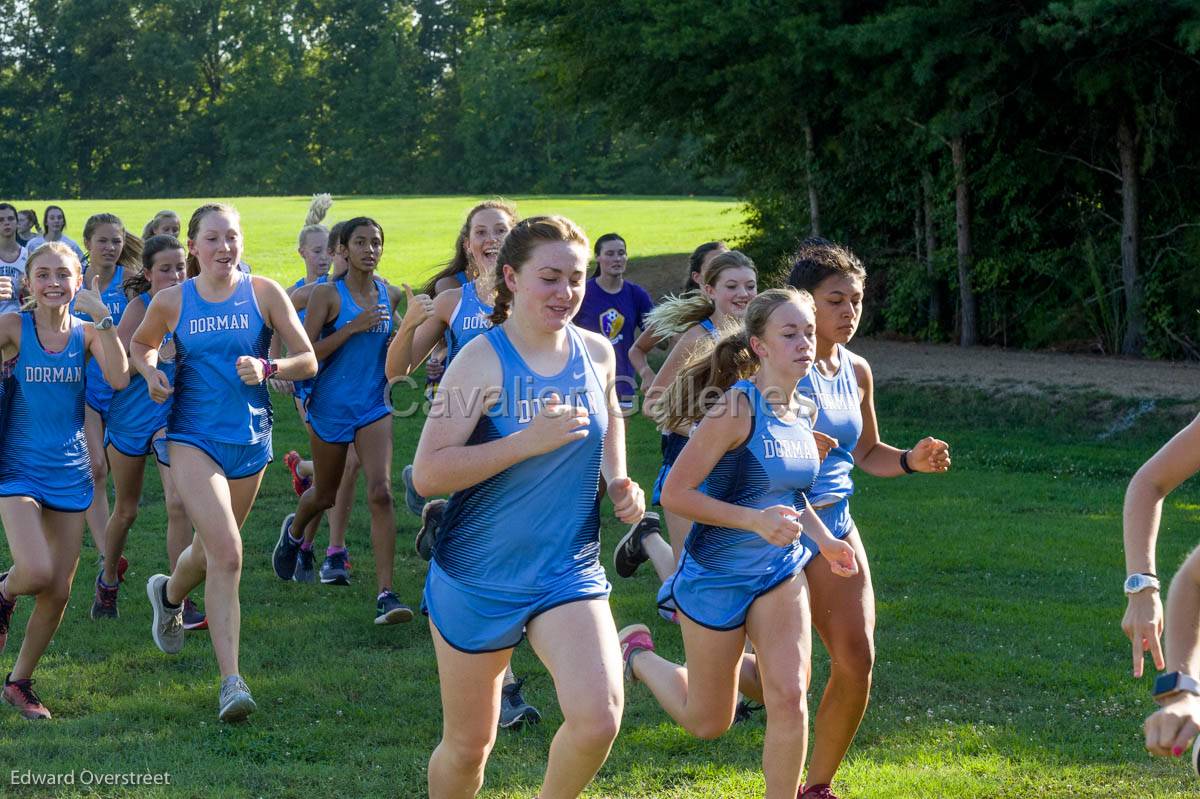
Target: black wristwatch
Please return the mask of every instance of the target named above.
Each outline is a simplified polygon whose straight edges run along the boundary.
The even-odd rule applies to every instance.
[[[1188,693],[1193,695],[1200,696],[1200,681],[1185,673],[1176,671],[1161,674],[1155,679],[1152,691],[1154,700],[1160,705],[1182,693]]]

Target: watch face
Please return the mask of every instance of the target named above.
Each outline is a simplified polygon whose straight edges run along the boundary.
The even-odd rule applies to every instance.
[[[1154,682],[1153,693],[1156,696],[1172,692],[1176,690],[1178,686],[1180,676],[1178,672],[1170,672],[1158,676]]]

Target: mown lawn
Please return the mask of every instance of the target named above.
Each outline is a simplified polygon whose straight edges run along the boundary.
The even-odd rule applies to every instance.
[[[1147,684],[1129,679],[1128,646],[1117,627],[1122,612],[1119,504],[1126,477],[1185,417],[1170,407],[1144,418],[1137,430],[1098,439],[1122,404],[1079,394],[1044,400],[990,398],[972,391],[891,386],[880,392],[880,411],[889,440],[908,442],[924,432],[938,432],[954,444],[955,472],[942,478],[862,479],[855,513],[871,554],[879,601],[878,664],[872,708],[838,785],[846,797],[1191,796],[1195,785],[1182,764],[1150,760],[1139,744],[1139,724],[1150,707]],[[169,660],[151,644],[143,580],[163,565],[161,494],[153,478],[129,548],[132,565],[118,622],[100,625],[87,619],[96,552],[87,548],[65,623],[38,674],[43,696],[58,718],[34,726],[0,712],[0,760],[6,771],[171,772],[171,788],[98,791],[99,795],[188,796],[424,796],[425,762],[439,734],[439,711],[434,659],[424,623],[382,629],[373,627],[367,516],[357,509],[350,534],[357,578],[349,589],[278,582],[268,564],[279,521],[294,503],[284,468],[272,466],[245,533],[242,666],[261,708],[248,724],[230,728],[215,722],[215,665],[204,633],[192,634],[183,655]],[[694,797],[755,795],[760,790],[761,715],[714,742],[694,741],[667,719],[640,685],[629,689],[623,732],[589,796]],[[531,797],[536,790],[551,734],[560,720],[549,678],[524,647],[516,653],[517,672],[532,676],[526,694],[548,717],[539,728],[501,735],[489,767],[486,797]],[[681,655],[678,634],[651,611],[653,580],[648,571],[613,587],[617,621],[647,620],[668,656]],[[1200,508],[1200,492],[1187,484],[1167,503],[1160,570],[1170,573],[1182,559]],[[416,519],[399,511],[397,585],[402,598],[417,603],[425,565],[409,548]],[[630,457],[633,475],[648,485],[657,464],[657,437],[644,419],[631,424]],[[303,444],[296,416],[281,404],[276,430],[276,453]],[[396,423],[397,471],[413,450],[420,423],[411,419]],[[603,526],[606,553],[622,531],[611,518]],[[825,657],[818,653],[813,695],[824,683]],[[16,618],[15,648],[31,603],[23,601]],[[4,785],[12,795],[45,795],[47,790]],[[58,793],[88,795],[79,784]]]

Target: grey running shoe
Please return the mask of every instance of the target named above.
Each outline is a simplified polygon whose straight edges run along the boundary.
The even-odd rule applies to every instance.
[[[256,710],[256,705],[244,680],[238,675],[231,675],[223,679],[219,694],[219,720],[223,722],[237,722],[245,720],[248,716]]]
[[[350,564],[347,549],[326,555],[320,568],[320,580],[322,584],[345,586],[350,585]]]
[[[628,532],[622,537],[614,551],[613,560],[615,569],[618,575],[624,578],[632,577],[640,564],[649,559],[642,544],[645,534],[660,532],[660,516],[654,512],[646,512],[641,520],[630,528]]]
[[[408,509],[413,515],[420,516],[423,508],[427,500],[415,490],[413,479],[413,466],[410,464],[404,467],[402,471],[402,479],[405,489],[405,502]]]
[[[296,582],[301,583],[312,583],[316,581],[315,555],[312,549],[305,550],[302,547],[299,551],[292,579]]]
[[[526,702],[520,690],[525,682],[525,678],[517,678],[514,683],[502,687],[501,706],[498,724],[501,729],[517,729],[526,724],[538,724],[542,717],[537,709]]]
[[[165,603],[163,596],[168,576],[163,574],[157,574],[148,579],[147,586],[147,594],[151,604],[153,613],[152,622],[152,635],[155,643],[161,651],[167,654],[174,654],[181,651],[185,640],[183,622],[183,609],[182,604],[174,608],[168,607]]]
[[[420,557],[426,561],[430,562],[447,500],[441,499],[434,499],[425,504],[421,512],[422,523],[415,539],[415,548]]]

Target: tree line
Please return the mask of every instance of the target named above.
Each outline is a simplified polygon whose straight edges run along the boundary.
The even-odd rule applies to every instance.
[[[870,325],[924,338],[1019,346],[1087,347],[1114,353],[1200,358],[1200,281],[1193,280],[1200,247],[1200,104],[1200,5],[1192,0],[801,0],[740,0],[716,5],[705,0],[499,0],[491,7],[520,32],[523,45],[549,56],[556,96],[581,108],[599,94],[644,130],[692,134],[709,165],[735,173],[753,214],[755,256],[774,264],[804,236],[822,235],[848,243],[869,262]]]
[[[695,166],[698,144],[685,135],[658,136],[611,124],[599,113],[604,99],[564,111],[544,92],[541,74],[548,68],[540,52],[517,47],[511,30],[477,3],[421,0],[0,0],[0,195],[6,197],[129,197],[293,194],[320,191],[362,194],[465,193],[730,193],[730,182],[704,177]]]

